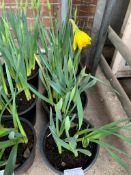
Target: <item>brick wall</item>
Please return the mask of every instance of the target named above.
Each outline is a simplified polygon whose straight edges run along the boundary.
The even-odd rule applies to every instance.
[[[40,0],[41,4],[42,14],[43,17],[42,18],[44,24],[48,27],[49,25],[49,20],[48,11],[46,5],[46,0]],[[55,17],[59,17],[60,11],[60,1],[62,0],[50,0],[50,2],[52,6],[52,15]],[[7,10],[10,8],[15,9],[16,5],[16,3],[15,5],[16,0],[5,0],[6,11]],[[28,0],[29,7],[27,16],[28,20],[29,25],[30,24],[33,23],[33,16],[32,11],[30,7],[31,7],[30,2],[30,0]],[[2,0],[0,0],[0,16],[1,14],[1,6]],[[24,3],[27,0],[23,0]]]
[[[78,23],[80,27],[81,28],[88,32],[90,35],[92,27],[94,18],[94,16],[96,9],[97,0],[73,0],[74,8],[77,8]]]
[[[96,7],[97,0],[73,0],[73,5],[74,9],[77,8],[78,14],[78,23],[80,27],[90,33],[92,28],[93,21]],[[60,12],[61,0],[50,0],[50,1],[52,5],[52,13],[55,18],[58,17],[60,17]],[[43,17],[43,21],[46,26],[48,27],[49,25],[49,21],[48,12],[46,6],[46,0],[41,0],[41,5]],[[15,1],[17,0],[5,0],[6,8],[7,9],[11,7],[15,9]],[[29,23],[31,23],[33,22],[32,13],[30,9],[28,11],[28,19]],[[0,0],[0,5],[2,1],[3,0]],[[0,8],[0,14],[1,12],[1,6]],[[30,0],[27,1],[30,2]]]

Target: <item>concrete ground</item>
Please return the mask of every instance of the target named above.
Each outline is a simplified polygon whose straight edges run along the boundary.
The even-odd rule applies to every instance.
[[[85,111],[85,117],[92,122],[94,126],[101,126],[101,125],[118,119],[127,118],[127,117],[118,99],[115,94],[110,87],[108,87],[104,86],[99,83],[98,84],[87,92],[89,101],[87,107]],[[35,160],[31,168],[26,172],[22,175],[55,175],[52,171],[48,169],[48,168],[44,163],[40,154],[39,149],[39,136],[41,129],[45,126],[46,122],[46,117],[41,109],[40,104],[38,101],[37,112],[37,120],[35,128],[36,128],[37,136],[37,142],[36,155]],[[106,152],[102,147],[100,150],[100,154],[97,161],[93,167],[87,172],[87,175],[128,175],[128,173],[115,162]],[[131,154],[131,150],[130,146],[115,139],[116,138],[109,137],[107,141],[125,150]],[[109,83],[104,76],[100,69],[101,68],[98,68],[97,75],[100,79],[104,80],[105,82],[109,84]],[[128,163],[131,167],[131,161],[128,161]],[[131,134],[131,132],[129,133],[126,132],[127,135]]]

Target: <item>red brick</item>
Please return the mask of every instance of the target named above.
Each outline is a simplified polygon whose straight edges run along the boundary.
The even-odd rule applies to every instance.
[[[60,0],[49,0],[50,3],[60,3],[62,1]],[[40,0],[41,3],[46,3],[48,1],[44,0]]]
[[[96,10],[96,6],[92,5],[84,5],[86,6],[82,5],[77,5],[73,7],[76,8],[77,8],[77,15],[80,16],[94,16]]]
[[[97,0],[73,0],[73,4],[95,4],[96,6]]]
[[[42,21],[44,25],[44,26],[49,27],[50,27],[50,22],[49,17],[45,17],[47,18],[43,18]]]

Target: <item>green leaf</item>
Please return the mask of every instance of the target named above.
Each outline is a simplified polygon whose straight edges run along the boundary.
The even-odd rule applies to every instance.
[[[77,106],[78,115],[79,125],[79,130],[81,128],[83,121],[84,115],[83,108],[80,96],[79,92],[77,89],[76,95],[76,99],[75,99]]]
[[[70,147],[69,144],[68,144],[61,139],[56,135],[56,132],[55,134],[51,127],[49,127],[51,131],[53,137],[57,145],[60,145],[64,148],[70,151]]]
[[[6,148],[10,147],[19,143],[19,140],[15,139],[11,139],[13,140],[1,141],[0,144],[0,149]]]
[[[67,69],[68,67],[67,63],[67,59],[64,55],[64,71],[63,69],[64,73],[65,79],[66,84],[68,84],[68,73]]]
[[[125,135],[115,134],[117,133],[113,134],[122,140],[128,143],[131,143],[131,137],[123,136]]]
[[[0,137],[2,137],[7,135],[12,131],[14,131],[13,127],[12,129],[10,128],[11,129],[0,127]]]
[[[13,96],[13,105],[12,112],[13,116],[12,114],[13,118],[13,123],[16,130],[18,129],[18,125],[17,120],[18,115],[16,109],[16,104],[15,97],[16,97],[14,93]]]
[[[120,154],[122,154],[128,157],[129,158],[131,158],[131,154],[128,153],[112,145],[99,140],[94,140],[92,141],[98,144],[102,147],[106,149],[112,150],[119,153]]]
[[[122,127],[122,129],[131,130],[131,122]]]
[[[55,129],[54,118],[53,120],[52,108],[50,108],[50,124],[51,128]]]
[[[65,130],[68,132],[69,131],[71,126],[71,122],[69,117],[68,115],[65,119]]]
[[[87,76],[86,71],[86,66],[83,68],[82,69],[80,73],[81,77]]]
[[[79,49],[78,52],[75,52],[77,53],[73,55],[75,55],[74,60],[74,66],[77,71],[78,67],[79,62],[80,64],[80,59],[81,49]]]
[[[12,149],[7,162],[6,169],[5,167],[4,175],[12,175],[14,170],[16,161],[17,151],[18,145],[15,145]]]
[[[131,173],[131,169],[123,159],[121,158],[116,154],[111,151],[112,150],[107,149],[108,152],[115,161],[121,166],[125,169],[126,169],[129,174]]]
[[[99,128],[101,129],[106,129],[110,128],[118,126],[117,125],[130,120],[129,119],[128,117],[127,119],[123,119],[109,123],[110,124],[106,124],[103,126]],[[125,127],[123,126],[119,128]],[[128,125],[127,123],[126,125]],[[125,125],[125,124],[124,123],[124,125]]]
[[[48,69],[51,73],[50,65],[48,64],[48,60],[47,60],[45,55],[41,53],[41,51],[39,49],[40,58],[46,69]],[[37,63],[38,61],[40,65],[39,59],[37,59]]]
[[[70,103],[72,101],[75,95],[76,91],[76,85],[72,90],[70,94]]]
[[[89,144],[90,142],[91,141],[87,138],[89,137],[84,137],[82,140],[82,144],[85,149]]]
[[[47,80],[51,87],[59,94],[63,93],[62,92],[61,85],[60,84],[53,81],[49,79]]]
[[[91,155],[92,157],[92,153],[88,150],[84,149],[77,149],[78,151],[90,157]]]
[[[85,80],[88,75],[89,78],[88,74],[85,73],[86,67],[82,68],[82,69],[78,77],[78,83],[80,83],[80,88],[82,84],[81,83],[82,80],[85,76]]]
[[[8,91],[6,82],[3,70],[2,65],[0,65],[0,68],[1,80],[0,80],[3,88],[5,92],[5,94],[8,94]]]
[[[44,101],[52,105],[53,106],[54,106],[54,102],[53,104],[49,99],[44,96],[39,92],[33,88],[29,83],[28,86],[29,88],[35,95],[36,93],[36,97],[37,96]]]
[[[68,64],[68,71],[71,72],[73,68],[73,63],[71,57],[69,57]]]
[[[14,89],[11,77],[9,71],[9,70],[6,64],[5,63],[7,77],[10,89],[12,96],[14,93]]]
[[[61,98],[57,104],[55,105],[55,109],[56,113],[59,111],[61,111],[63,103],[63,99]]]
[[[6,148],[4,148],[0,150],[0,161],[4,153],[5,149]]]

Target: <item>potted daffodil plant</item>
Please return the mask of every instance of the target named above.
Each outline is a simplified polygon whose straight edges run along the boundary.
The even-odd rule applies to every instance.
[[[131,159],[131,155],[128,153],[118,148],[105,140],[105,138],[110,136],[114,136],[124,142],[131,143],[131,138],[119,133],[122,130],[131,130],[131,122],[127,119],[114,122],[98,127],[93,127],[91,123],[87,120],[83,118],[82,122],[83,123],[79,124],[79,114],[77,113],[73,115],[67,115],[62,113],[62,103],[65,103],[65,99],[62,100],[55,105],[56,116],[54,120],[52,113],[52,108],[50,111],[50,121],[48,125],[44,128],[41,133],[40,148],[43,159],[46,164],[54,173],[59,174],[64,174],[64,170],[82,167],[85,174],[93,165],[96,161],[99,154],[99,149],[100,147],[104,148],[113,159],[121,166],[127,170],[127,172],[131,173],[131,170],[128,164],[125,160],[121,158],[121,155],[125,156],[129,159]]]
[[[87,99],[85,91],[95,85],[98,79],[90,74],[86,74],[86,68],[80,68],[80,59],[82,48],[91,44],[91,39],[89,35],[79,29],[74,20],[68,18],[64,24],[60,24],[58,20],[53,21],[51,14],[51,8],[48,2],[48,7],[50,19],[50,30],[46,29],[42,22],[40,25],[40,40],[41,44],[40,45],[44,48],[45,52],[41,54],[41,50],[39,48],[39,60],[36,56],[37,63],[40,69],[39,73],[40,79],[45,90],[43,94],[50,102],[50,104],[43,101],[42,100],[42,104],[48,115],[49,113],[50,107],[52,103],[56,103],[67,94],[69,94],[73,89],[74,93],[77,87],[82,101],[82,107],[85,108],[87,103]],[[73,108],[70,107],[70,112],[73,113],[77,111],[77,106],[75,105],[74,98],[72,98],[71,105]],[[65,114],[65,108],[63,105],[62,110]],[[55,112],[53,107],[53,113]],[[72,45],[73,42],[73,47]]]
[[[35,131],[33,127],[30,122],[23,118],[19,118],[16,107],[16,94],[18,94],[15,87],[14,89],[13,87],[13,83],[11,79],[11,77],[9,73],[8,67],[6,67],[7,77],[7,79],[9,86],[8,88],[9,92],[7,96],[6,91],[6,86],[3,86],[4,82],[3,76],[2,78],[2,82],[0,82],[0,134],[0,172],[4,175],[12,175],[13,173],[14,172],[18,174],[24,173],[32,164],[34,160],[35,154],[36,136]],[[10,117],[4,115],[4,110],[8,110],[10,113]],[[11,98],[7,98],[10,94]]]
[[[7,64],[12,79],[18,90],[18,91],[22,93],[18,95],[17,98],[16,102],[18,107],[18,113],[25,116],[34,124],[35,124],[36,116],[36,111],[35,113],[36,107],[36,102],[37,100],[34,94],[31,93],[28,87],[28,83],[32,85],[37,89],[38,87],[38,66],[36,63],[37,49],[39,33],[38,22],[39,24],[40,14],[38,13],[39,3],[40,2],[37,2],[35,8],[33,2],[36,0],[32,0],[31,3],[31,8],[33,12],[34,16],[34,24],[29,26],[28,25],[27,17],[28,9],[28,4],[27,2],[25,7],[23,3],[17,4],[17,7],[15,12],[13,9],[9,9],[8,13],[3,7],[3,14],[1,18],[0,19],[0,50],[4,62],[3,66],[4,70]],[[5,73],[5,79],[6,77],[6,71]]]

